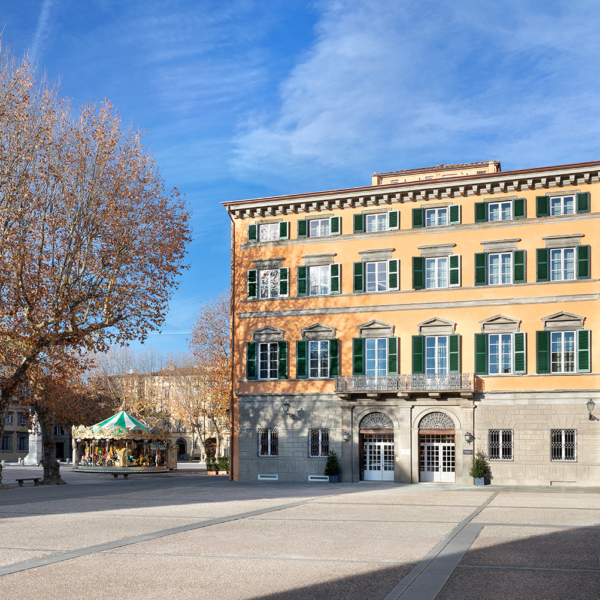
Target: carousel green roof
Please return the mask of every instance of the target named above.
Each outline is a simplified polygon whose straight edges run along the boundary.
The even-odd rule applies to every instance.
[[[118,427],[128,430],[136,428],[140,428],[144,430],[148,430],[148,427],[136,419],[125,411],[121,411],[107,419],[91,427],[95,428]]]

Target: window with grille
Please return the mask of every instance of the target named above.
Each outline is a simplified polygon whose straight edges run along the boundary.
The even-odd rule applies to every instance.
[[[276,429],[258,429],[258,450],[259,456],[270,457],[278,456],[278,435]]]
[[[329,456],[329,429],[309,429],[309,457],[325,457]]]
[[[576,430],[572,429],[551,429],[551,461],[576,461]]]
[[[490,460],[513,460],[513,430],[490,429],[488,435],[488,455]]]

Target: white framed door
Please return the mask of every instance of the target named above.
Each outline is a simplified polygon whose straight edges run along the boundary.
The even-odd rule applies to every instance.
[[[420,482],[444,482],[455,483],[455,450],[454,435],[450,434],[426,434],[420,436]]]
[[[393,434],[375,434],[363,434],[363,479],[366,481],[394,481],[394,438]]]

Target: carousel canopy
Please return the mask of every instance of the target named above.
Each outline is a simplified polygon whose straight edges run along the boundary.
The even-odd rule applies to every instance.
[[[72,433],[77,440],[86,439],[120,439],[124,440],[128,439],[139,440],[160,440],[169,441],[171,436],[170,430],[166,427],[149,427],[138,420],[125,411],[121,411],[108,419],[90,427],[81,426],[77,427],[73,426]]]
[[[140,428],[144,430],[148,430],[148,427],[133,417],[128,413],[123,410],[106,420],[92,426],[93,428],[114,427],[120,427],[127,430],[135,428]]]

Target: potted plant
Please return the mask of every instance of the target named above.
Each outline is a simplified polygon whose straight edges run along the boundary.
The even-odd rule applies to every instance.
[[[477,451],[475,461],[474,459],[473,465],[470,471],[470,476],[474,477],[474,485],[485,485],[485,479],[489,477],[489,467],[487,463],[485,454],[481,451]]]
[[[230,466],[228,457],[222,457],[218,460],[217,465],[218,471],[223,473],[225,474],[229,474]]]
[[[328,456],[324,471],[324,475],[329,476],[329,483],[338,483],[341,473],[341,469],[336,453],[332,450]]]
[[[206,459],[207,475],[217,475],[218,473],[218,465],[216,459],[213,457],[207,457]]]

